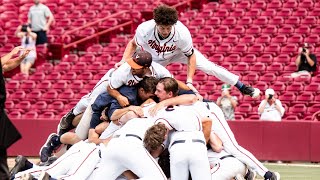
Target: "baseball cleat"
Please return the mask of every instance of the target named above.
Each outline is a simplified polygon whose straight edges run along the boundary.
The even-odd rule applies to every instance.
[[[252,172],[249,168],[248,171],[245,177],[245,180],[255,180],[256,174],[257,173],[253,171]]]
[[[277,172],[270,172],[272,173],[272,178],[271,176],[270,180],[280,180],[280,174]]]
[[[11,170],[10,173],[10,177],[14,177],[14,175],[23,170],[24,170],[25,164],[25,163],[27,160],[27,158],[21,155],[18,155],[15,160],[15,162],[16,162],[14,166]]]
[[[259,97],[260,93],[260,90],[258,88],[254,88],[249,86],[243,85],[243,87],[239,89],[242,93],[242,94],[252,96],[250,97],[255,98]]]
[[[74,128],[72,124],[72,122],[75,117],[74,112],[73,114],[73,109],[70,109],[72,110],[67,113],[67,114],[62,117],[58,126],[58,134],[61,135],[69,131]]]
[[[52,141],[53,137],[59,136],[55,133],[53,133],[49,135],[45,143],[41,148],[39,153],[41,162],[46,162],[51,155],[52,155],[54,148],[52,144]]]
[[[59,158],[55,156],[51,156],[51,158],[50,156],[46,162],[41,162],[40,161],[39,166],[49,166],[50,165],[58,159]]]

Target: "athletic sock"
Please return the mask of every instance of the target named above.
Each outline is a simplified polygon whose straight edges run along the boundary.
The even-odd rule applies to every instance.
[[[265,179],[270,179],[272,177],[272,173],[269,171],[267,171],[264,176]]]
[[[239,89],[243,88],[244,85],[239,79],[236,84],[234,86],[238,88]]]

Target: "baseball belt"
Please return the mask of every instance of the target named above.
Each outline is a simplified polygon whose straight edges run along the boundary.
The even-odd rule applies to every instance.
[[[184,143],[187,141],[185,140],[177,140],[172,143],[171,147],[176,144],[179,143]],[[197,142],[201,143],[205,145],[206,144],[203,140],[197,139],[192,139],[192,142]]]
[[[219,160],[222,160],[226,158],[233,157],[235,156],[232,155],[227,155],[219,158],[221,159]]]
[[[134,137],[140,139],[138,140],[142,140],[142,138],[137,135],[133,134],[126,134],[125,137]],[[116,135],[112,138],[119,138],[120,136],[121,135]]]

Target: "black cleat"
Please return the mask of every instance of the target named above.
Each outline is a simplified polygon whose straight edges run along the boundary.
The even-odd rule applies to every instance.
[[[52,154],[55,148],[52,144],[52,141],[53,137],[57,137],[58,135],[55,133],[53,133],[49,135],[46,142],[45,143],[41,148],[39,153],[41,162],[45,162],[49,160],[48,159]]]
[[[257,98],[260,94],[260,90],[258,88],[254,88],[249,86],[243,85],[243,87],[238,90],[240,90],[242,94],[252,96],[250,97]]]
[[[245,176],[245,180],[255,180],[256,174],[257,173],[253,171],[252,172],[249,168],[248,171],[246,175]]]
[[[69,131],[74,128],[74,125],[73,127],[72,122],[75,117],[75,115],[73,113],[73,109],[70,109],[72,110],[67,113],[67,114],[62,117],[58,126],[58,134],[61,135]]]
[[[14,177],[14,175],[21,171],[23,171],[25,168],[25,164],[27,160],[27,158],[21,155],[18,155],[15,160],[16,163],[15,164],[13,168],[11,169],[10,173],[10,177]]]
[[[55,156],[51,156],[51,158],[50,156],[46,162],[41,162],[40,161],[39,166],[49,166],[50,165],[58,159],[59,158]]]

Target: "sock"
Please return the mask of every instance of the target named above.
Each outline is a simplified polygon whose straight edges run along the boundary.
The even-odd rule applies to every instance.
[[[33,165],[30,161],[26,160],[25,165],[25,170],[30,169],[34,166]]]
[[[240,81],[238,80],[236,84],[234,86],[238,88],[239,89],[240,89],[245,85]]]
[[[60,136],[56,136],[52,138],[52,144],[51,144],[53,147],[54,148],[62,144],[60,140]]]
[[[272,177],[272,173],[269,171],[265,173],[264,178],[266,179],[270,179]]]

